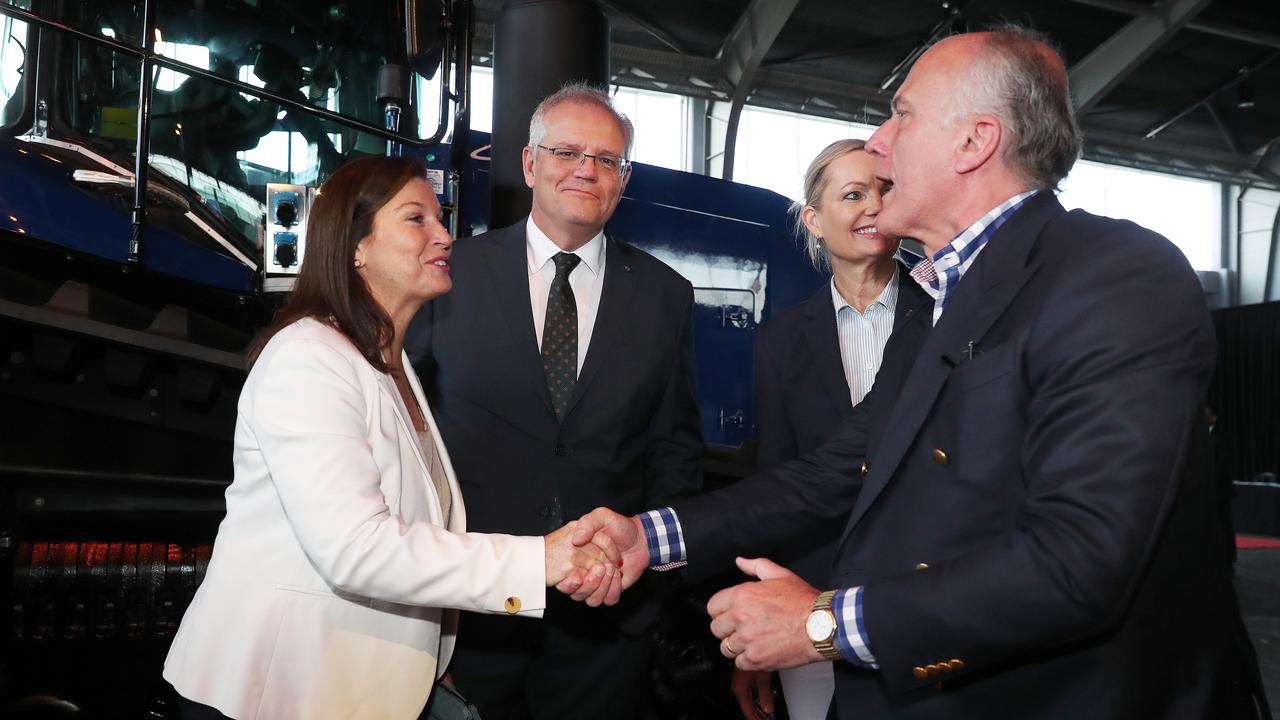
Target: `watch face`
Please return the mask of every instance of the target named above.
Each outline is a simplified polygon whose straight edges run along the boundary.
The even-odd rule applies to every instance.
[[[835,624],[834,617],[831,612],[824,610],[816,610],[810,613],[806,621],[806,631],[809,639],[815,643],[827,641],[835,634]]]

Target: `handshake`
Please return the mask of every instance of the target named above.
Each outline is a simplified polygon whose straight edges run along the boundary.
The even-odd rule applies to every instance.
[[[742,670],[787,668],[824,660],[803,629],[819,591],[790,571],[764,558],[749,559],[738,557],[737,565],[750,581],[717,592],[707,604],[711,632],[721,640],[721,653]],[[605,508],[599,508],[545,537],[547,584],[591,606],[617,604],[622,592],[636,582],[652,561],[644,526],[639,518],[624,516]]]
[[[621,515],[605,508],[598,509],[570,523],[545,536],[546,584],[592,607],[617,604],[623,591],[636,582],[651,561],[641,522],[638,518]]]

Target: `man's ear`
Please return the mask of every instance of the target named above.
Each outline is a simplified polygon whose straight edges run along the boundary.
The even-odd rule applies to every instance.
[[[527,146],[522,149],[522,166],[524,178],[527,186],[531,189],[534,187],[534,148]]]
[[[962,174],[973,172],[986,164],[1001,147],[1003,138],[1003,125],[995,115],[985,114],[975,116],[968,120],[967,130],[957,151],[955,167],[956,172]]]

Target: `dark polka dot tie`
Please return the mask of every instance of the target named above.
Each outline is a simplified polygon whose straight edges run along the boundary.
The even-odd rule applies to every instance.
[[[543,331],[541,351],[543,366],[557,418],[562,420],[573,392],[577,374],[577,344],[578,338],[577,313],[575,297],[569,282],[569,275],[581,260],[577,255],[561,252],[552,258],[557,270],[549,292]]]

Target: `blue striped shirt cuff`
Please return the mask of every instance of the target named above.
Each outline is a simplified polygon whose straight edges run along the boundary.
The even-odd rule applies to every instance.
[[[854,664],[874,669],[879,667],[871,651],[864,622],[862,603],[863,587],[839,590],[832,598],[832,605],[837,625],[836,646],[844,658]]]
[[[639,516],[643,526],[650,557],[650,569],[662,571],[684,566],[687,562],[681,526],[673,509],[668,507],[643,513]]]

